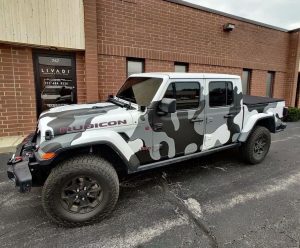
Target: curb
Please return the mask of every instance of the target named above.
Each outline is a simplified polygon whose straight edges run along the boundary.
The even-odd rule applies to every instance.
[[[11,153],[16,151],[16,149],[17,145],[21,143],[24,138],[24,136],[10,136],[8,137],[0,137],[0,154],[3,153]]]
[[[0,154],[9,153],[14,153],[16,150],[16,146],[11,146],[9,147],[0,147]]]

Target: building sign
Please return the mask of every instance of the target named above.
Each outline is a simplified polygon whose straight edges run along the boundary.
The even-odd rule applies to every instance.
[[[66,68],[64,67],[58,68],[51,66],[40,66],[40,76],[45,77],[57,77],[55,76],[66,78],[72,78],[72,70],[70,68]]]
[[[54,107],[62,106],[68,104],[72,104],[76,103],[76,98],[75,63],[75,59],[73,56],[45,55],[41,55],[37,54],[35,57],[35,77],[37,93],[37,107],[39,115],[41,112]]]

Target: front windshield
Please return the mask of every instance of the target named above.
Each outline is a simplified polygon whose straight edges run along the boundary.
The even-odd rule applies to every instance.
[[[141,106],[149,106],[152,100],[161,84],[163,80],[162,78],[139,77],[130,77],[132,78],[128,78],[124,85],[122,86],[117,95],[118,98],[124,99],[137,104]]]

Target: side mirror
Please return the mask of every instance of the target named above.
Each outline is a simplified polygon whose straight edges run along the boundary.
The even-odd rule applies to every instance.
[[[163,98],[160,103],[159,106],[159,110],[163,112],[164,113],[175,113],[176,111],[176,99],[168,98]]]

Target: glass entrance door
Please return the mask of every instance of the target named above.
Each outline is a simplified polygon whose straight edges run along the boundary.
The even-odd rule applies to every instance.
[[[52,54],[34,53],[35,77],[36,93],[37,105],[37,109],[38,115],[42,112],[49,109],[54,107],[61,106],[69,104],[73,104],[77,102],[76,91],[76,78],[75,57],[74,55],[64,54]]]

